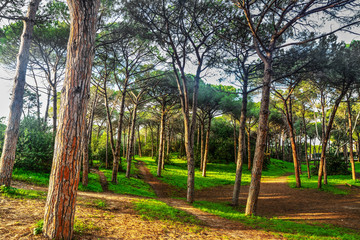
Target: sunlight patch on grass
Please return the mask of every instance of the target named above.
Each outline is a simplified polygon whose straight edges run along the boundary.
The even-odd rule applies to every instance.
[[[277,236],[282,236],[288,239],[342,239],[347,240],[360,238],[360,233],[354,230],[346,228],[336,227],[331,225],[321,224],[313,224],[299,223],[291,221],[274,218],[256,217],[258,216],[246,217],[245,214],[236,210],[232,207],[221,203],[213,203],[205,201],[196,201],[193,205],[203,211],[229,219],[239,221],[243,224],[255,228],[259,228],[269,232]]]
[[[23,189],[19,189],[11,187],[0,186],[0,195],[6,197],[16,199],[46,199],[47,193],[43,191],[31,190]]]

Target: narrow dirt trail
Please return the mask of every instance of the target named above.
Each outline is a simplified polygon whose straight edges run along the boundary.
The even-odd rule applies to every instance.
[[[230,237],[234,239],[282,239],[279,237],[275,237],[263,231],[253,229],[245,226],[238,222],[225,219],[209,213],[204,212],[192,206],[183,200],[170,198],[172,196],[174,196],[174,191],[177,191],[173,187],[161,181],[152,175],[148,169],[143,162],[139,161],[139,166],[140,173],[144,176],[144,180],[152,186],[160,201],[162,201],[173,207],[184,211],[190,214],[195,216],[202,221],[205,226],[215,231],[219,231],[225,235]],[[178,197],[179,195],[184,197],[185,191],[176,194]]]

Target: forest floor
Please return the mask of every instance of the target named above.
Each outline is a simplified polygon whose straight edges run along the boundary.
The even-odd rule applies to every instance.
[[[298,221],[306,221],[310,223],[319,223],[332,224],[336,226],[351,228],[356,230],[360,229],[360,189],[357,188],[351,189],[351,193],[347,195],[338,195],[314,189],[302,189],[290,188],[287,180],[287,176],[283,176],[276,178],[262,178],[260,193],[257,206],[257,214],[261,216]],[[232,199],[233,185],[227,185],[195,191],[195,197],[196,201],[200,201],[221,202],[230,203]],[[139,169],[145,177],[144,178],[154,189],[158,197],[167,198],[171,196],[182,197],[186,197],[186,192],[182,191],[175,193],[175,189],[167,184],[162,182],[153,176],[143,165]],[[245,206],[248,194],[249,186],[241,186],[240,201],[240,205]],[[338,187],[349,188],[346,186],[340,186]],[[166,199],[171,205],[171,200]]]
[[[202,211],[188,204],[185,200],[173,197],[185,197],[186,193],[168,185],[152,175],[143,162],[139,162],[138,167],[145,181],[151,185],[160,200],[171,206],[189,213],[199,219],[200,223],[189,223],[155,220],[145,220],[134,208],[134,202],[144,198],[135,196],[115,194],[107,191],[106,180],[102,173],[98,172],[105,192],[101,193],[83,192],[78,193],[77,207],[75,223],[75,239],[282,239],[281,235],[275,236],[262,230],[253,229],[242,224],[238,221],[228,220]],[[286,176],[275,178],[263,178],[258,206],[258,215],[298,221],[327,223],[360,230],[360,189],[355,189],[348,195],[336,195],[311,189],[294,189],[289,187]],[[33,236],[32,231],[36,222],[43,218],[45,199],[16,199],[4,197],[0,197],[0,239],[44,239],[41,235]],[[227,203],[231,201],[233,187],[228,185],[196,191],[195,201],[202,200]],[[14,181],[13,187],[17,188],[38,190],[46,192],[46,188]],[[249,186],[241,186],[240,204],[245,205]]]

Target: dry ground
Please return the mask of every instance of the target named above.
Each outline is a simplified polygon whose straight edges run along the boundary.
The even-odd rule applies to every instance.
[[[224,219],[194,208],[182,200],[170,198],[175,195],[184,196],[186,192],[179,192],[151,175],[142,162],[138,166],[146,181],[153,187],[160,200],[172,206],[183,210],[197,217],[202,223],[198,225],[159,221],[148,221],[141,218],[133,208],[133,201],[140,197],[119,195],[108,192],[100,193],[79,192],[76,214],[76,222],[79,227],[74,239],[276,239],[275,237],[263,231],[253,229],[243,226],[241,223]],[[263,216],[276,216],[280,218],[295,220],[304,220],[335,224],[360,230],[360,190],[354,190],[350,195],[342,196],[314,190],[299,190],[288,187],[285,176],[275,179],[267,178],[263,179],[258,206],[258,213]],[[34,236],[32,232],[35,223],[43,217],[45,200],[23,200],[0,197],[0,239],[43,239],[43,236]],[[219,202],[227,202],[231,201],[232,186],[223,186],[196,192],[196,200],[203,200]],[[13,187],[46,191],[46,188],[33,186],[18,182],[14,182]],[[243,186],[241,190],[241,204],[245,205],[248,187]],[[99,199],[107,205],[99,207],[97,203]],[[102,187],[106,188],[103,177]]]

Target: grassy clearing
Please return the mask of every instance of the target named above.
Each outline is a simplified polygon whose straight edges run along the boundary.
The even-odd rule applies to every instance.
[[[253,217],[247,217],[242,213],[236,210],[232,207],[225,204],[202,201],[196,201],[193,205],[203,211],[207,212],[229,219],[239,221],[244,224],[253,228],[261,229],[267,231],[276,236],[280,235],[288,239],[340,239],[349,240],[360,239],[360,234],[354,230],[346,228],[334,227],[336,226],[321,224],[313,224],[299,223],[275,218]]]
[[[142,179],[132,177],[128,179],[128,178],[125,177],[125,172],[118,172],[117,181],[118,179],[118,184],[113,184],[111,181],[112,174],[112,170],[104,169],[100,169],[104,174],[108,182],[108,189],[113,192],[115,193],[122,194],[128,194],[147,197],[156,197],[155,193],[149,184],[145,183]],[[137,171],[138,171],[134,164],[135,163],[132,163],[131,174],[131,176],[138,176]],[[123,169],[126,169],[126,163],[123,159],[122,164]]]
[[[326,185],[323,184],[321,190],[335,194],[345,195],[349,193],[351,188],[347,189],[341,189],[336,186],[340,185],[344,185],[347,183],[355,186],[359,186],[360,188],[360,180],[355,180],[355,181],[351,179],[351,174],[347,175],[329,175],[328,178],[328,184]],[[318,179],[317,176],[311,176],[311,180],[307,178],[307,172],[306,165],[302,165],[303,176],[302,174],[301,177],[301,184],[302,188],[311,189],[317,189],[317,183]],[[292,175],[288,177],[288,180],[290,187],[295,188],[296,186],[296,182],[295,177],[296,176]],[[360,172],[360,163],[355,163],[356,172]],[[309,166],[312,167],[314,166]]]
[[[235,172],[236,166],[234,163],[226,164],[219,164],[209,163],[207,166],[207,178],[202,177],[202,174],[197,167],[195,174],[195,189],[198,190],[210,187],[220,186],[222,185],[233,184],[235,179]],[[179,159],[172,159],[171,164],[165,165],[165,169],[162,171],[162,175],[161,180],[169,184],[182,189],[186,189],[187,185],[187,164],[185,160]],[[279,160],[271,159],[272,164],[270,165],[268,170],[263,171],[263,177],[277,177],[282,175],[292,170],[292,164]],[[152,174],[156,177],[157,167],[155,160],[150,157],[144,157],[140,158],[138,157],[135,159],[139,160],[144,161]],[[251,172],[247,169],[247,165],[244,165],[242,177],[242,185],[248,185],[251,180]]]
[[[43,186],[47,187],[49,184],[50,173],[39,172],[35,172],[27,170],[21,169],[14,169],[12,177],[13,181],[14,180],[20,181],[39,186]],[[88,185],[89,186],[84,187],[80,181],[79,186],[79,190],[82,191],[98,192],[102,192],[102,190],[99,177],[98,175],[93,173],[89,173],[88,178],[89,178]]]
[[[15,188],[11,187],[0,186],[0,195],[6,197],[16,199],[46,199],[47,193],[43,191],[32,190],[20,189]]]

